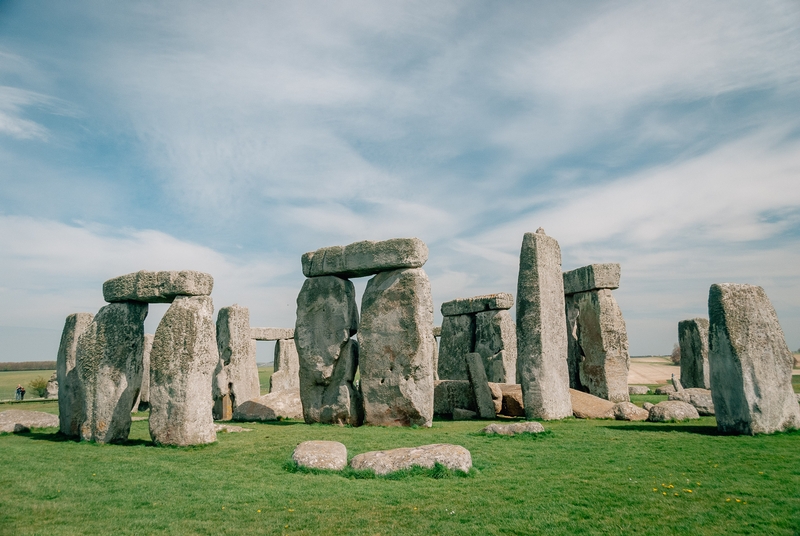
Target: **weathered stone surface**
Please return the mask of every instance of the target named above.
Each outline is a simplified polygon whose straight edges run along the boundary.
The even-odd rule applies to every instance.
[[[481,418],[492,419],[496,417],[495,406],[492,397],[492,393],[487,380],[483,363],[480,354],[474,353],[470,353],[465,356],[471,385],[474,393],[478,408],[478,413]]]
[[[233,419],[233,410],[231,402],[231,398],[229,394],[227,394],[214,398],[212,410],[212,415],[214,420],[220,420],[225,421]]]
[[[423,267],[428,257],[428,249],[425,243],[417,238],[400,238],[381,241],[362,241],[343,246],[333,246],[306,253],[302,256],[302,264],[303,274],[307,277],[331,275],[342,277],[361,277],[394,270]]]
[[[486,374],[489,381],[499,383],[514,383],[516,378],[517,344],[515,323],[507,310],[482,312],[475,315],[475,334],[474,351],[480,354],[484,363]]]
[[[615,404],[612,411],[616,420],[637,421],[644,421],[648,419],[649,415],[649,411],[639,407],[632,403],[627,401],[623,401]]]
[[[417,466],[425,468],[433,468],[437,462],[452,470],[468,472],[472,466],[471,453],[462,446],[447,444],[433,444],[410,448],[401,448],[389,450],[368,452],[355,456],[350,463],[351,467],[358,470],[372,470],[379,475],[387,474],[392,472]]]
[[[430,426],[432,421],[434,396],[433,359],[435,341],[432,333],[433,307],[428,277],[421,268],[380,273],[368,281],[362,300],[362,316],[359,334],[359,342],[362,359],[360,384],[364,400],[365,423],[376,425]]]
[[[175,299],[164,315],[156,330],[150,361],[150,412],[149,428],[152,439],[157,444],[182,446],[215,442],[216,436],[212,413],[213,400],[212,393],[213,374],[219,359],[213,315],[213,301],[207,296],[181,297]]]
[[[46,385],[46,390],[44,396],[45,399],[54,399],[58,397],[58,389],[57,372],[54,372],[51,376]]]
[[[517,384],[499,384],[501,388],[503,395],[502,409],[501,412],[503,415],[515,417],[521,416],[525,416],[524,406],[521,385]]]
[[[213,287],[213,277],[209,274],[196,271],[143,271],[128,274],[108,280],[103,284],[104,299],[111,303],[115,302],[134,301],[152,303],[170,303],[178,296],[207,296],[211,294]]]
[[[149,409],[149,393],[150,371],[150,354],[152,350],[154,335],[145,333],[144,339],[143,360],[142,359],[143,367],[141,389],[137,400],[134,404],[133,411],[144,411]]]
[[[70,437],[79,437],[84,414],[84,395],[76,367],[76,355],[78,338],[91,323],[93,319],[93,315],[89,313],[75,313],[67,316],[62,334],[57,357],[57,380],[60,387],[59,405],[60,433]]]
[[[573,414],[576,418],[585,419],[609,419],[614,418],[614,403],[581,391],[570,389],[569,391],[571,399]]]
[[[436,337],[441,337],[442,327],[440,326],[434,326],[433,329],[433,335]]]
[[[304,418],[307,423],[349,424],[355,426],[360,425],[363,419],[363,407],[359,391],[352,385],[359,360],[359,343],[351,338],[358,330],[358,314],[353,283],[348,280],[333,276],[307,278],[297,298],[297,312],[295,332],[295,343],[299,358],[299,379]]]
[[[657,387],[654,394],[661,395],[668,395],[668,394],[676,392],[675,386],[667,384],[669,385],[665,385]]]
[[[292,339],[282,339],[276,341],[274,352],[274,372],[270,378],[270,392],[276,392],[284,390],[299,390],[299,358],[294,340]]]
[[[564,289],[561,268],[561,255],[558,243],[541,229],[534,233],[525,233],[521,247],[517,297],[517,376],[522,386],[527,419],[559,419],[572,415],[567,364],[567,344]]]
[[[628,342],[625,323],[620,309],[610,290],[602,289],[597,291],[583,292],[567,296],[565,300],[567,317],[570,321],[567,325],[570,353],[569,363],[573,367],[571,384],[578,384],[580,390],[586,389],[593,395],[616,402],[629,400],[627,380],[630,360],[628,350]]]
[[[0,432],[11,433],[22,433],[30,431],[33,428],[46,428],[59,427],[59,417],[45,412],[20,410],[15,410],[0,411]]]
[[[629,395],[644,395],[649,394],[650,390],[647,386],[637,385],[629,385],[628,388]]]
[[[334,441],[327,441],[315,440],[302,442],[296,447],[292,455],[292,459],[300,466],[314,469],[335,470],[343,470],[347,465],[347,449],[342,443]]]
[[[715,415],[715,413],[711,391],[706,389],[698,388],[688,388],[674,393],[670,393],[668,399],[684,401],[689,403],[695,407],[700,415],[708,416]]]
[[[652,422],[660,422],[681,421],[695,419],[699,419],[700,417],[696,409],[689,403],[681,401],[662,401],[649,409],[649,415],[648,420]]]
[[[233,425],[221,424],[215,424],[215,433],[234,433],[249,432],[253,430],[251,429]]]
[[[303,418],[303,409],[299,389],[291,389],[272,392],[242,403],[238,405],[232,416],[232,421],[274,421],[284,419],[298,419]]]
[[[438,380],[434,382],[434,414],[439,415],[452,415],[455,408],[459,408],[466,409],[477,413],[477,404],[471,384],[468,380]]]
[[[709,361],[711,388],[718,429],[723,432],[745,434],[768,433],[800,427],[800,411],[791,384],[792,355],[788,348],[776,314],[763,288],[757,286],[725,283],[712,285],[709,294]]]
[[[255,340],[262,341],[273,341],[293,339],[294,337],[294,328],[281,328],[259,327],[250,327],[250,337]]]
[[[502,410],[503,394],[501,384],[492,382],[486,382],[491,392],[491,396],[494,407],[495,414],[499,414]]]
[[[697,388],[710,389],[710,379],[708,361],[708,336],[709,320],[704,318],[696,318],[689,320],[685,320],[678,323],[678,333],[681,356],[680,365],[680,380],[684,388]]]
[[[438,379],[443,380],[467,380],[468,376],[464,356],[474,350],[475,344],[475,317],[471,315],[459,315],[443,317],[442,333],[440,340],[438,356]]]
[[[532,422],[527,422],[504,424],[493,423],[480,430],[487,435],[502,435],[511,436],[526,433],[540,433],[546,431],[541,423],[530,421]]]
[[[473,314],[486,311],[510,309],[514,303],[513,295],[508,293],[496,293],[498,294],[485,295],[466,298],[459,298],[443,303],[441,307],[442,316],[452,316],[469,314]]]
[[[620,265],[616,263],[607,263],[605,264],[593,264],[563,273],[564,290],[566,295],[603,289],[613,290],[619,287],[620,275]]]
[[[671,381],[672,384],[676,392],[678,392],[683,391],[683,387],[681,383],[679,378],[676,378],[674,374],[672,374]]]
[[[137,302],[110,303],[102,308],[78,338],[76,353],[76,367],[84,399],[83,417],[80,429],[81,439],[102,443],[123,441],[127,439],[131,423],[131,411],[141,388],[144,335],[144,321],[148,311],[148,305]]]
[[[235,304],[228,307],[224,307],[219,310],[216,325],[216,336],[219,358],[215,371],[215,380],[213,384],[213,394],[215,400],[229,394],[231,410],[235,411],[238,404],[260,396],[260,384],[256,359],[256,342],[250,337],[250,330],[249,309]]]
[[[645,402],[642,404],[642,408],[647,411],[649,415],[649,410],[655,405],[649,402]]]
[[[475,412],[470,410],[459,408],[455,408],[452,412],[452,420],[457,421],[470,420],[474,419],[479,415]]]

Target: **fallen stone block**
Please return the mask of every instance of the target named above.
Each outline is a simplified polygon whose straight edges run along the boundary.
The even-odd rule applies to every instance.
[[[662,401],[649,409],[648,421],[653,422],[659,422],[682,421],[694,419],[699,419],[700,417],[696,409],[689,403],[681,401]]]
[[[533,421],[528,422],[507,424],[500,424],[494,423],[487,426],[480,431],[488,435],[502,435],[511,436],[526,433],[540,433],[546,431],[541,423]]]
[[[0,432],[9,433],[23,433],[28,432],[33,428],[50,428],[59,427],[59,417],[45,412],[21,410],[7,410],[0,413]]]
[[[648,411],[648,416],[649,414],[649,410],[655,405],[649,402],[644,402],[642,405],[642,409]]]
[[[616,263],[607,263],[605,264],[593,264],[563,273],[563,282],[565,294],[568,295],[596,290],[605,289],[613,290],[619,288],[620,276],[620,265]]]
[[[332,275],[346,278],[367,276],[394,270],[423,267],[428,257],[428,249],[425,243],[417,238],[400,238],[381,241],[363,241],[343,246],[328,247],[305,253],[302,257],[303,274],[307,277],[312,277]]]
[[[248,432],[252,431],[252,429],[240,427],[240,426],[231,425],[215,424],[215,429],[216,433],[235,433]]]
[[[623,401],[615,404],[613,408],[613,412],[615,419],[619,420],[634,421],[646,421],[649,416],[649,411],[639,407],[632,403],[627,401]]]
[[[499,384],[501,388],[503,396],[502,409],[500,413],[507,416],[516,417],[525,416],[524,404],[523,399],[521,385],[517,384]]]
[[[503,396],[503,392],[501,386],[501,384],[492,382],[487,382],[489,388],[491,393],[491,396],[494,407],[495,414],[500,414],[502,410]]]
[[[571,399],[573,414],[576,418],[585,419],[610,419],[614,418],[614,414],[613,410],[615,403],[609,401],[592,395],[587,393],[571,389],[569,391]]]
[[[347,465],[347,449],[342,443],[334,441],[328,441],[314,440],[300,443],[295,449],[291,457],[298,466],[315,469],[332,470],[343,470]]]
[[[475,419],[478,415],[476,412],[465,409],[459,408],[455,408],[452,412],[452,421],[458,421],[471,420]]]
[[[452,415],[456,408],[461,408],[475,412],[477,415],[477,404],[471,384],[468,380],[439,380],[434,382],[434,414],[439,415]]]
[[[713,400],[711,391],[706,389],[698,388],[688,388],[681,391],[668,394],[668,400],[678,400],[690,403],[691,405],[695,407],[700,415],[705,416],[715,415]]]
[[[462,446],[447,444],[433,444],[418,447],[369,452],[357,455],[349,462],[352,468],[358,470],[372,470],[378,475],[383,475],[400,470],[417,466],[425,468],[433,468],[437,462],[452,470],[468,472],[472,466],[471,453]]]
[[[273,341],[293,339],[294,337],[294,328],[281,328],[259,327],[250,327],[250,338],[260,341]]]
[[[303,418],[303,409],[299,389],[272,392],[242,403],[238,405],[232,416],[232,420],[249,422],[258,421],[275,421],[283,419],[298,419]]]
[[[628,388],[629,395],[645,395],[650,393],[650,389],[646,386],[636,385],[629,385]]]
[[[506,310],[511,308],[514,303],[513,295],[508,293],[496,293],[496,294],[477,296],[468,298],[459,298],[443,303],[441,307],[442,316],[450,316],[471,314],[493,310]]]
[[[675,387],[673,385],[669,384],[670,385],[664,385],[660,386],[655,389],[654,394],[659,395],[668,395],[671,393],[675,393],[676,391]]]
[[[108,280],[103,284],[103,291],[104,299],[109,303],[129,301],[152,303],[170,303],[178,296],[207,296],[211,294],[213,287],[213,277],[209,274],[196,271],[163,271],[153,272],[145,270],[128,274]]]

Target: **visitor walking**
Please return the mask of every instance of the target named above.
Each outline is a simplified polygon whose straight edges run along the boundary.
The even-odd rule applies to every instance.
[[[18,384],[18,385],[15,392],[15,399],[16,401],[20,401],[22,396],[22,388],[21,384]]]

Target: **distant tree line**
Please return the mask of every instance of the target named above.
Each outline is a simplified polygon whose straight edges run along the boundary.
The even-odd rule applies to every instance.
[[[35,370],[51,370],[56,369],[56,361],[30,361],[28,362],[10,362],[0,363],[0,371],[12,371]]]

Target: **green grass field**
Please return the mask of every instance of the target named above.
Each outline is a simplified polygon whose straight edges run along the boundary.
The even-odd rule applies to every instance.
[[[15,391],[18,384],[22,384],[26,389],[26,400],[37,396],[29,386],[29,382],[39,377],[49,379],[55,370],[30,370],[28,371],[4,371],[0,372],[0,400],[13,400],[15,395]]]
[[[672,424],[568,420],[544,424],[552,433],[540,439],[484,437],[476,433],[487,423],[436,421],[431,429],[323,426],[287,421],[271,424],[247,424],[253,432],[221,434],[214,445],[191,448],[157,448],[150,443],[146,421],[133,423],[129,445],[97,445],[61,439],[53,428],[20,435],[0,435],[0,526],[4,534],[70,534],[79,533],[168,534],[576,534],[798,534],[800,530],[800,432],[751,437],[717,436],[713,417],[693,422]],[[285,466],[296,444],[313,438],[344,442],[351,456],[371,450],[436,443],[458,443],[471,451],[475,468],[469,477],[436,479],[423,475],[398,479],[348,479],[336,474],[290,473]],[[27,403],[26,408],[58,412],[55,402]]]

